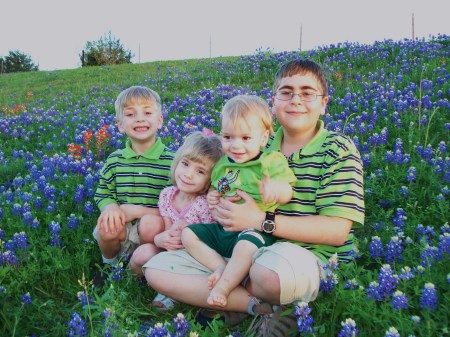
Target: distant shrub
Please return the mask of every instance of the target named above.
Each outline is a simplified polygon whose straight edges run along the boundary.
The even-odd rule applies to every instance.
[[[80,55],[80,59],[83,67],[88,66],[109,65],[131,63],[131,59],[134,55],[130,50],[126,50],[119,39],[118,39],[109,32],[96,41],[90,41],[86,42],[85,48]]]
[[[18,50],[13,51],[9,51],[9,54],[3,58],[0,58],[0,69],[1,73],[25,72],[28,71],[38,71],[38,66],[34,64],[30,56]]]

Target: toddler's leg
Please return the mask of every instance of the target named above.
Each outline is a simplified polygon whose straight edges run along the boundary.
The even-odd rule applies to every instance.
[[[164,223],[162,217],[158,215],[146,214],[140,219],[139,224],[139,236],[141,243],[154,243],[154,237],[165,229]]]
[[[220,278],[211,291],[207,300],[208,304],[223,307],[227,305],[227,298],[231,291],[239,285],[248,273],[251,266],[252,258],[253,255],[256,251],[258,249],[256,245],[249,241],[245,240],[240,240],[233,249],[233,253]]]
[[[130,259],[129,267],[133,273],[140,277],[144,276],[142,269],[142,266],[148,261],[155,255],[161,251],[161,250],[153,244],[147,243],[139,246],[133,253]]]
[[[220,270],[220,271],[224,269],[226,265],[226,262],[222,256],[199,239],[198,236],[189,228],[187,227],[183,229],[181,237],[183,245],[194,258],[202,264],[214,272]]]

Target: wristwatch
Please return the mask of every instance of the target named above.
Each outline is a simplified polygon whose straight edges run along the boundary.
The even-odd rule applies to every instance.
[[[262,222],[261,227],[261,231],[267,234],[273,234],[276,228],[275,219],[275,213],[271,212],[266,212],[265,220]]]

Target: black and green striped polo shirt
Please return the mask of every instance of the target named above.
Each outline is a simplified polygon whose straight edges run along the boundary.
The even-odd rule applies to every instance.
[[[314,138],[305,146],[291,155],[288,159],[289,165],[298,179],[293,185],[294,193],[290,203],[278,206],[277,213],[288,216],[299,216],[318,215],[342,217],[353,221],[353,228],[364,225],[364,199],[362,162],[358,151],[351,139],[340,133],[327,131],[324,127],[323,121],[318,120],[318,131]],[[352,229],[344,245],[339,247],[324,245],[315,245],[298,242],[294,242],[310,250],[326,263],[330,256],[337,252],[340,261],[346,261],[351,259],[350,253],[353,248],[353,229]],[[281,151],[281,143],[283,136],[283,129],[279,128],[269,145],[269,150]]]
[[[142,155],[136,153],[131,147],[131,142],[128,140],[125,148],[113,152],[107,159],[101,171],[99,183],[94,198],[96,203],[101,211],[106,205],[114,203],[119,204],[131,204],[140,205],[153,208],[157,207],[160,193],[162,189],[170,184],[169,174],[174,155],[162,142],[160,138],[157,138],[155,144]]]

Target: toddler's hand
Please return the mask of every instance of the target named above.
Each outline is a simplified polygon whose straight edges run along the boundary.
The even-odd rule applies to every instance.
[[[218,191],[214,189],[210,189],[208,193],[207,194],[207,199],[208,205],[210,209],[213,209],[219,204],[220,200],[220,195]]]
[[[272,180],[267,176],[265,176],[262,181],[262,182],[259,183],[263,203],[269,203],[278,202],[279,198],[280,198],[279,191],[279,186],[277,186],[277,182],[273,180]]]

